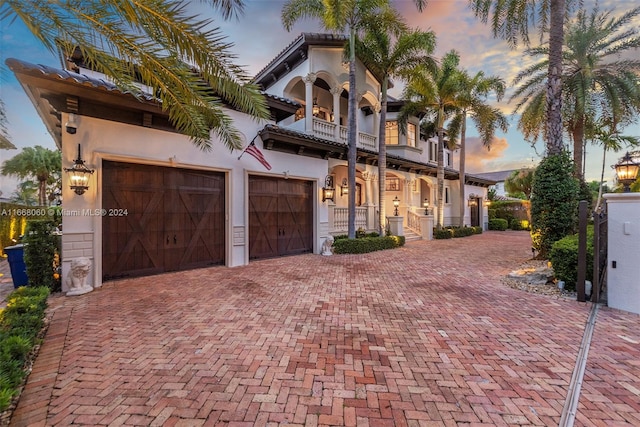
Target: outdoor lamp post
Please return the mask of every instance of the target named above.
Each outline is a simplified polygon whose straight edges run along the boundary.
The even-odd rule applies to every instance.
[[[397,195],[396,195],[393,201],[393,205],[395,209],[394,214],[394,216],[398,216],[399,215],[398,210],[398,208],[400,204],[400,200],[399,200]]]
[[[423,204],[423,205],[425,209],[425,213],[423,214],[427,215],[429,214],[428,212],[429,206],[429,202],[427,198],[425,198]]]
[[[78,143],[78,158],[74,162],[73,168],[64,168],[65,172],[69,173],[70,187],[76,194],[81,195],[89,188],[88,184],[90,176],[94,173],[94,170],[88,168],[85,164],[81,157],[81,147]]]
[[[623,158],[616,164],[614,166],[616,173],[618,182],[622,183],[624,188],[623,192],[627,193],[630,192],[630,186],[637,178],[640,165],[634,162],[630,154],[627,152]]]

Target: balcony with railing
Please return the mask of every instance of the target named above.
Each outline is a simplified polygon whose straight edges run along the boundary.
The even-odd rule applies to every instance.
[[[313,117],[312,126],[313,135],[319,138],[341,143],[346,144],[348,143],[348,128],[331,122]],[[373,151],[377,151],[377,136],[364,132],[358,132],[357,147]],[[337,133],[335,127],[339,127]]]

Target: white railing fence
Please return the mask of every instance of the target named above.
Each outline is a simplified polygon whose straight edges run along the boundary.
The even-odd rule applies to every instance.
[[[419,215],[411,211],[407,211],[407,227],[417,233],[417,234],[421,234],[421,220],[420,218],[425,215]]]
[[[334,215],[333,228],[332,232],[339,232],[348,230],[348,208],[333,208]],[[356,207],[355,226],[356,230],[360,228],[367,230],[367,207]]]

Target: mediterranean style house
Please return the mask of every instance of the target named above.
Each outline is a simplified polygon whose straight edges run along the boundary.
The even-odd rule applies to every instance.
[[[152,96],[142,100],[120,90],[102,76],[70,60],[61,69],[11,59],[5,61],[26,91],[62,152],[63,168],[71,168],[81,157],[93,171],[82,195],[73,191],[68,174],[63,174],[63,279],[68,276],[73,259],[88,258],[93,266],[87,285],[97,287],[107,280],[216,265],[239,266],[256,259],[319,251],[327,236],[347,233],[346,181],[348,68],[342,61],[343,37],[331,35],[303,33],[276,56],[253,80],[263,88],[271,113],[271,120],[258,122],[242,112],[228,111],[246,141],[247,152],[231,151],[214,138],[212,151],[201,151],[187,137],[177,132]],[[433,223],[432,215],[426,215],[425,202],[433,209],[436,198],[436,142],[421,136],[418,117],[410,119],[405,135],[400,131],[396,119],[402,100],[391,100],[386,118],[387,137],[386,212],[402,222],[400,229],[428,239]],[[356,228],[375,231],[378,216],[377,133],[380,117],[380,82],[359,62],[357,68],[357,145]],[[487,212],[483,202],[492,181],[467,174],[462,184],[454,167],[454,152],[445,152],[445,225],[459,223],[459,193],[464,192],[467,203],[464,224],[485,226]],[[335,188],[333,198],[327,198],[324,189]]]

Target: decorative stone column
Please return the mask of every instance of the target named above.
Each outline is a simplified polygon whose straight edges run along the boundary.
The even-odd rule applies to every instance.
[[[342,91],[342,87],[338,85],[331,88],[330,91],[333,97],[333,113],[334,117],[333,122],[335,125],[334,133],[334,137],[336,142],[340,142],[340,95]]]
[[[308,135],[313,133],[313,85],[317,77],[316,73],[309,73],[304,77],[305,89],[305,131]]]
[[[422,238],[424,240],[433,240],[433,232],[434,220],[433,215],[429,215],[425,215],[420,218],[420,222]]]
[[[388,218],[390,230],[392,235],[399,236],[404,236],[403,223],[404,217],[400,216],[390,216]]]

